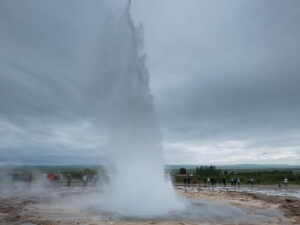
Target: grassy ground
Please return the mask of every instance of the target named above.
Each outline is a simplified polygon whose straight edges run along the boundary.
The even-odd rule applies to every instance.
[[[257,188],[263,188],[270,189],[274,188],[278,189],[278,186],[274,184],[274,185],[256,185],[258,184],[254,185],[241,184],[240,187]],[[287,188],[295,188],[300,189],[300,185],[296,184],[288,184]],[[180,183],[176,182],[178,183],[174,183],[174,186],[185,186],[187,187],[189,185],[182,184],[184,183]],[[206,187],[224,187],[224,185],[216,184],[218,185],[211,185],[213,186],[206,185]],[[226,185],[227,188],[231,188],[233,187],[238,188],[238,186],[231,186],[230,182],[229,184]],[[190,184],[189,186],[192,187],[197,187],[200,185],[198,184]],[[201,182],[200,187],[204,187],[203,182],[202,184]],[[282,189],[286,188],[282,185],[281,188]]]

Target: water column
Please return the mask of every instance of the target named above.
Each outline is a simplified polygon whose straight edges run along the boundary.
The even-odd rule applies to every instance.
[[[120,214],[129,215],[154,215],[163,214],[181,207],[176,198],[171,182],[166,180],[164,176],[164,167],[163,154],[161,144],[161,138],[155,110],[153,104],[153,98],[149,89],[149,77],[148,72],[145,66],[145,55],[141,54],[143,39],[143,30],[142,26],[136,28],[133,23],[129,12],[130,4],[128,4],[126,8],[120,15],[112,13],[107,20],[107,26],[101,34],[101,39],[98,59],[100,64],[96,76],[101,85],[104,98],[100,99],[102,105],[101,110],[105,117],[106,126],[109,132],[109,138],[110,142],[109,147],[111,158],[115,166],[115,170],[111,178],[111,185],[107,194],[108,198],[105,207],[106,209]]]

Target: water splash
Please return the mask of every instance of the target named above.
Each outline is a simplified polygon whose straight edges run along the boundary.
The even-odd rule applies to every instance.
[[[164,167],[160,133],[158,125],[157,118],[153,104],[153,98],[149,89],[149,80],[148,71],[145,65],[145,55],[142,54],[143,34],[143,26],[136,28],[133,23],[129,12],[130,2],[122,13],[111,14],[107,20],[106,29],[102,29],[99,53],[97,57],[99,66],[97,67],[94,80],[100,82],[103,89],[98,91],[99,95],[101,114],[106,115],[103,119],[108,130],[110,142],[108,146],[115,166],[115,172],[111,177],[111,185],[105,199],[99,200],[105,202],[105,209],[124,215],[154,215],[163,214],[174,210],[178,210],[182,208],[182,204],[178,202],[171,183],[164,178]],[[92,84],[89,87],[98,88]]]

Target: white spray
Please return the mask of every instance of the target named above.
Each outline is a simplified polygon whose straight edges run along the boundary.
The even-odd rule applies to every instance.
[[[181,205],[177,201],[171,182],[166,180],[164,174],[164,167],[160,133],[153,103],[153,99],[150,93],[148,81],[149,81],[148,72],[144,64],[145,56],[141,55],[141,49],[143,41],[142,36],[143,31],[142,27],[135,28],[131,19],[129,11],[129,3],[126,9],[119,16],[113,15],[107,21],[109,25],[101,35],[101,42],[99,48],[99,56],[96,58],[100,61],[95,74],[97,81],[102,83],[103,90],[99,90],[100,106],[102,115],[106,115],[103,119],[109,131],[110,141],[110,151],[115,167],[115,172],[111,178],[111,185],[105,199],[100,199],[101,202],[105,202],[105,209],[114,212],[125,215],[135,215],[139,216],[152,215],[160,215],[171,211],[180,209]]]

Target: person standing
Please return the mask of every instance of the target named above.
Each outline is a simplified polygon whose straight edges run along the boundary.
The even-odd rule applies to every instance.
[[[254,185],[254,179],[252,178],[250,178],[250,184],[251,186]]]
[[[53,173],[51,173],[49,177],[50,177],[50,186],[51,188],[55,187],[55,174]]]
[[[240,179],[238,177],[237,180],[238,187],[240,187]]]
[[[10,175],[11,183],[10,182],[10,187],[15,187],[15,182],[17,175],[18,174],[14,171],[12,171]]]
[[[10,187],[13,187],[14,186],[13,181],[13,170],[10,174]]]
[[[0,172],[0,193],[2,190],[2,174]]]
[[[210,177],[207,177],[207,183],[209,187],[211,183],[211,181]]]
[[[55,187],[57,187],[59,181],[58,176],[58,174],[54,174],[54,182],[53,182]]]
[[[284,181],[284,186],[287,187],[287,184],[288,180],[285,176]]]
[[[94,174],[92,178],[93,186],[96,186],[96,175]],[[172,180],[174,184],[173,178],[174,180],[173,176],[172,179]]]
[[[224,186],[226,186],[226,181],[224,176],[222,179],[222,181]]]
[[[184,179],[184,185],[186,185],[187,181],[187,176],[185,176]]]
[[[28,177],[27,178],[27,189],[29,189],[31,185],[32,179],[32,173],[29,173]]]
[[[201,182],[201,178],[202,177],[198,176],[198,186],[200,187]]]
[[[68,174],[67,179],[68,187],[70,187],[71,181],[71,176],[72,175]]]
[[[187,184],[189,187],[190,183],[190,178],[188,174],[187,176]]]
[[[45,171],[42,176],[42,187],[45,187],[46,186],[47,178],[47,174]]]
[[[87,175],[85,173],[83,176],[83,186],[84,188],[87,184]]]
[[[59,185],[61,186],[63,180],[63,176],[64,175],[60,174],[59,181]]]

